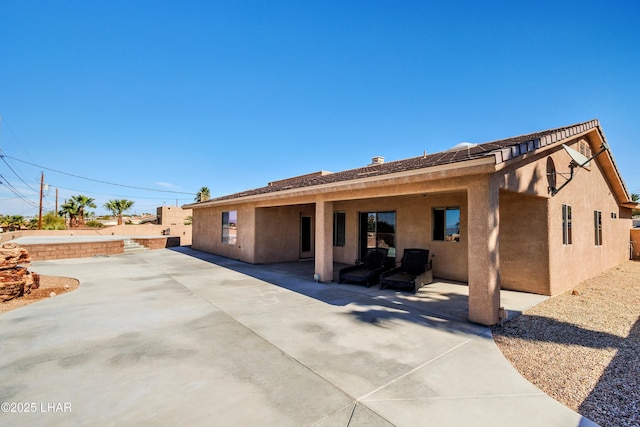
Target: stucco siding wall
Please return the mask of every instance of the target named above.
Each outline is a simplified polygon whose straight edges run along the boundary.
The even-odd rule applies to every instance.
[[[613,267],[629,257],[628,243],[630,223],[628,209],[619,207],[595,159],[587,169],[575,168],[574,179],[555,196],[550,196],[547,175],[547,158],[552,157],[556,170],[556,189],[563,185],[568,177],[571,158],[561,146],[530,156],[502,169],[503,176],[502,189],[521,194],[512,197],[537,196],[549,201],[547,214],[542,212],[542,207],[533,202],[522,202],[533,204],[522,211],[532,222],[529,237],[523,229],[516,228],[513,223],[515,217],[508,212],[519,208],[511,202],[507,192],[501,192],[500,257],[502,287],[552,295],[565,291],[609,268]],[[570,205],[572,209],[572,245],[563,245],[562,204]],[[515,259],[515,252],[527,252],[529,257],[532,250],[542,247],[542,237],[548,240],[547,255],[542,248],[531,264],[521,263]],[[595,246],[594,210],[602,211],[603,246]],[[579,138],[567,145],[577,150],[579,139],[589,142],[589,138]],[[545,267],[544,257],[548,258],[548,278],[543,274]],[[599,148],[596,141],[591,143],[591,152],[596,153]],[[534,269],[534,265],[539,265],[542,271]],[[533,276],[541,283],[534,283]]]
[[[427,245],[434,257],[433,262],[433,268],[434,276],[445,279],[468,282],[469,274],[468,233],[469,219],[467,213],[467,197],[466,193],[459,192],[450,194],[428,195],[425,197],[427,205],[424,213],[427,223],[426,231]],[[460,237],[460,242],[436,241],[433,240],[433,231],[432,209],[442,207],[459,207],[461,216]],[[408,233],[413,232],[409,228]]]
[[[302,214],[309,215],[315,218],[315,205],[294,205],[256,209],[255,263],[266,263],[292,261],[298,260],[300,255],[300,218]]]
[[[360,200],[344,202],[335,202],[334,211],[346,212],[346,239],[344,247],[334,247],[334,262],[351,263],[358,258],[359,238],[359,213],[364,212],[396,211],[396,244],[397,256],[396,261],[399,263],[405,248],[427,248],[434,256],[434,275],[441,278],[460,281],[468,281],[467,222],[466,193],[461,192],[442,194],[433,194]],[[437,207],[460,207],[461,215],[461,237],[460,242],[454,242],[432,241],[432,209]]]
[[[220,210],[213,208],[193,209],[192,238],[192,247],[197,250],[208,252],[213,252],[216,246],[214,245],[215,235],[218,227],[214,225],[214,214]],[[219,234],[217,237],[220,238]]]
[[[547,199],[521,195],[516,193],[500,191],[500,270],[501,288],[505,289],[529,292],[548,295],[550,291],[548,225],[547,216],[548,203]]]
[[[631,221],[625,211],[619,208],[597,164],[592,162],[591,169],[578,169],[571,183],[550,199],[549,220],[551,296],[573,287],[581,282],[617,265],[629,258],[629,232]],[[562,204],[570,205],[572,209],[572,245],[563,245],[562,228]],[[596,247],[595,240],[594,213],[597,210],[602,212],[602,245]],[[565,170],[570,158],[566,155],[565,162],[555,162],[560,172]],[[559,177],[559,185],[564,181]]]
[[[244,205],[230,206],[196,209],[193,210],[193,232],[192,247],[195,249],[249,262],[254,262],[254,231],[255,225],[254,208]],[[235,244],[222,243],[222,212],[237,211],[237,236]]]
[[[632,229],[630,232],[631,237],[631,241],[633,244],[633,259],[636,260],[640,260],[640,228],[635,228],[637,229]]]

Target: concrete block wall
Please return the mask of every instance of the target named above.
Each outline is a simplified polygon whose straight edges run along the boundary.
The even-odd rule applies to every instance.
[[[45,244],[26,244],[22,245],[29,253],[33,261],[39,261],[61,259],[73,258],[90,257],[98,255],[113,255],[122,254],[124,250],[124,244],[120,239],[115,241],[87,242],[61,243]]]
[[[161,249],[171,247],[180,246],[180,237],[169,236],[166,238],[132,238],[132,240],[142,245],[151,250],[157,249]]]
[[[97,229],[80,229],[56,230],[24,230],[0,233],[0,243],[23,237],[36,236],[131,236],[163,236],[167,228],[170,228],[170,237],[179,237],[181,245],[191,245],[192,241],[192,225],[175,225],[170,227],[159,225],[146,224],[144,225],[125,225],[108,227]]]

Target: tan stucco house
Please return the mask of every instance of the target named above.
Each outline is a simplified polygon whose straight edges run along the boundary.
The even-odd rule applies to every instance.
[[[376,156],[368,166],[336,173],[320,172],[273,182],[263,187],[183,206],[193,210],[193,248],[252,263],[269,263],[314,258],[316,276],[322,281],[332,281],[334,262],[351,264],[370,247],[380,246],[389,247],[389,255],[399,261],[405,248],[426,248],[433,254],[433,272],[436,277],[468,283],[469,290],[469,319],[474,322],[489,325],[499,322],[500,288],[550,295],[561,292],[629,258],[632,201],[609,150],[604,150],[585,167],[576,167],[571,181],[553,196],[552,189],[561,187],[569,176],[570,156],[563,144],[590,158],[608,145],[597,119],[583,123],[481,144],[462,144],[450,150],[391,162]]]

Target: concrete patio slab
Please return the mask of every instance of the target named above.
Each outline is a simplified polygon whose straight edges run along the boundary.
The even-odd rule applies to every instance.
[[[465,307],[462,286],[444,283],[444,296],[425,286],[417,295],[357,286],[314,283],[302,265],[297,273],[282,266],[253,266],[183,248],[104,257],[35,262],[32,269],[40,274],[76,277],[82,282],[78,290],[0,315],[0,379],[0,402],[13,403],[16,411],[0,412],[1,425],[212,425],[347,426],[459,425],[568,426],[589,425],[589,421],[550,398],[519,376],[494,345],[488,328],[461,320]],[[33,403],[32,412],[18,411],[17,403]]]

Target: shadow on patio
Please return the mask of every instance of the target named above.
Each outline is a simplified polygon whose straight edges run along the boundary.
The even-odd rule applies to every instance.
[[[416,294],[390,289],[381,290],[378,286],[367,287],[350,284],[338,284],[338,272],[346,264],[334,263],[334,281],[330,283],[318,283],[313,280],[315,265],[313,260],[256,265],[184,247],[175,247],[170,249],[196,258],[255,278],[330,304],[344,306],[350,305],[354,307],[350,314],[363,322],[380,325],[387,321],[396,320],[417,321],[422,324],[430,318],[468,323],[468,286],[464,283],[437,279],[432,283],[421,288]],[[546,299],[547,297],[519,292],[501,291],[501,301],[511,317]]]

